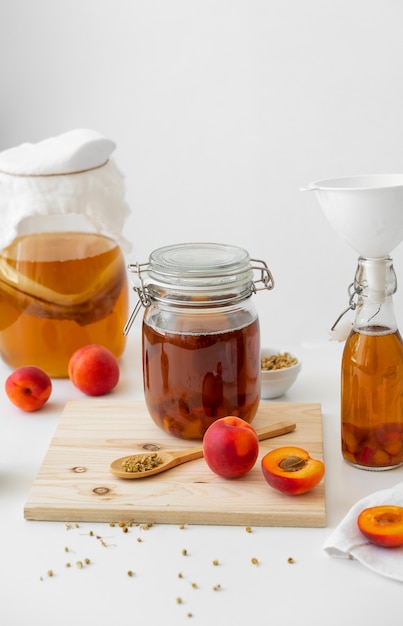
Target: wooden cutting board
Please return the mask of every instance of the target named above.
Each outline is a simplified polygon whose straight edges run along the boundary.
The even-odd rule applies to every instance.
[[[288,496],[272,489],[264,480],[260,466],[260,459],[268,450],[285,445],[295,445],[308,450],[313,457],[323,459],[321,408],[319,404],[262,402],[253,423],[256,428],[282,420],[296,421],[296,429],[291,433],[260,442],[260,456],[254,468],[243,477],[228,481],[213,474],[202,458],[187,463],[153,477],[137,480],[125,480],[114,477],[109,470],[110,463],[116,458],[144,451],[143,445],[153,443],[165,449],[189,448],[192,443],[171,437],[158,428],[149,416],[143,402],[98,398],[68,402],[65,407],[47,453],[29,494],[24,511],[24,517],[29,520],[92,522],[133,521],[141,523],[154,523],[322,527],[326,526],[325,493],[324,480],[311,492],[298,496]]]

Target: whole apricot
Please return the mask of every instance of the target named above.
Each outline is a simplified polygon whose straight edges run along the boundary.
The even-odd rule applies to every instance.
[[[10,401],[16,406],[22,410],[28,412],[36,411],[44,405],[50,397],[52,389],[52,383],[50,378],[46,372],[40,368],[35,366],[23,366],[13,371],[8,377],[5,382],[5,391]]]
[[[325,467],[322,461],[311,458],[308,452],[298,447],[288,446],[275,449],[269,452],[262,458],[261,465],[264,477],[270,486],[284,493],[291,495],[299,495],[311,490],[322,480],[325,471]]]
[[[258,455],[259,447],[259,442],[258,437],[254,428],[244,420],[236,416],[227,416],[216,420],[209,426],[204,435],[203,440],[203,451],[205,460],[210,469],[219,476],[230,479],[239,477],[251,470],[255,463]]]
[[[87,395],[94,396],[105,395],[115,388],[119,380],[120,372],[118,363],[116,357],[108,349],[101,345],[97,344],[90,344],[79,349],[71,356],[68,366],[68,373],[69,377],[75,386],[81,391]]]
[[[359,515],[357,521],[358,526],[362,534],[371,542],[379,546],[391,548],[403,545],[403,507],[392,505],[379,505],[364,509]]]

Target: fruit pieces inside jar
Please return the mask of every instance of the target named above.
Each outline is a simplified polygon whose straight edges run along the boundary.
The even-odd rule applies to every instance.
[[[354,464],[371,469],[386,469],[398,466],[403,462],[403,426],[402,405],[403,383],[403,344],[399,332],[390,333],[386,327],[370,325],[359,332],[353,331],[350,335],[343,350],[341,386],[342,448],[344,458]]]
[[[166,405],[162,404],[154,408],[153,419],[164,431],[176,437],[184,439],[202,439],[209,426],[218,419],[233,414],[237,411],[242,413],[241,417],[247,422],[251,422],[257,411],[259,403],[259,398],[251,395],[250,397],[246,398],[244,406],[247,406],[247,411],[234,408],[234,404],[229,402],[223,402],[219,410],[212,416],[207,416],[203,405],[198,406],[193,406],[191,412],[184,398],[179,404],[179,410],[172,415],[172,407],[170,402]]]
[[[0,256],[0,295],[16,309],[20,314],[24,313],[41,318],[59,320],[72,320],[83,326],[100,320],[109,315],[126,281],[124,259],[118,245],[109,238],[98,234],[78,233],[41,233],[17,238]]]
[[[403,423],[386,423],[366,428],[356,426],[351,423],[344,423],[342,426],[342,449],[344,458],[353,463],[363,466],[379,468],[386,467],[393,467],[403,463]]]
[[[112,239],[97,234],[79,233],[42,233],[18,238],[0,256],[0,350],[2,359],[13,369],[29,363],[43,369],[52,377],[66,377],[69,360],[74,351],[83,346],[95,343],[104,345],[119,359],[127,343],[122,331],[128,314],[128,289],[124,257],[120,249]]]
[[[143,363],[145,400],[151,416],[158,426],[171,435],[185,439],[201,439],[207,429],[216,419],[230,415],[237,415],[249,423],[255,417],[260,401],[259,330],[258,320],[254,320],[251,324],[231,330],[207,334],[175,333],[159,332],[147,324],[143,325]]]

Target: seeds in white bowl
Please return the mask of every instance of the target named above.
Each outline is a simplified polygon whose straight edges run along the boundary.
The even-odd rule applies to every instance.
[[[275,354],[261,358],[261,369],[265,371],[282,369],[290,367],[298,363],[298,359],[292,356],[287,352]]]

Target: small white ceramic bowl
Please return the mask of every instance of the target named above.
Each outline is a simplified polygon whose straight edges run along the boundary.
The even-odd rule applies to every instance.
[[[261,399],[271,399],[281,397],[290,388],[297,378],[302,366],[302,362],[297,355],[288,351],[274,348],[261,348],[261,359],[270,356],[287,352],[293,357],[298,359],[298,362],[294,365],[285,368],[269,370],[261,370]]]

